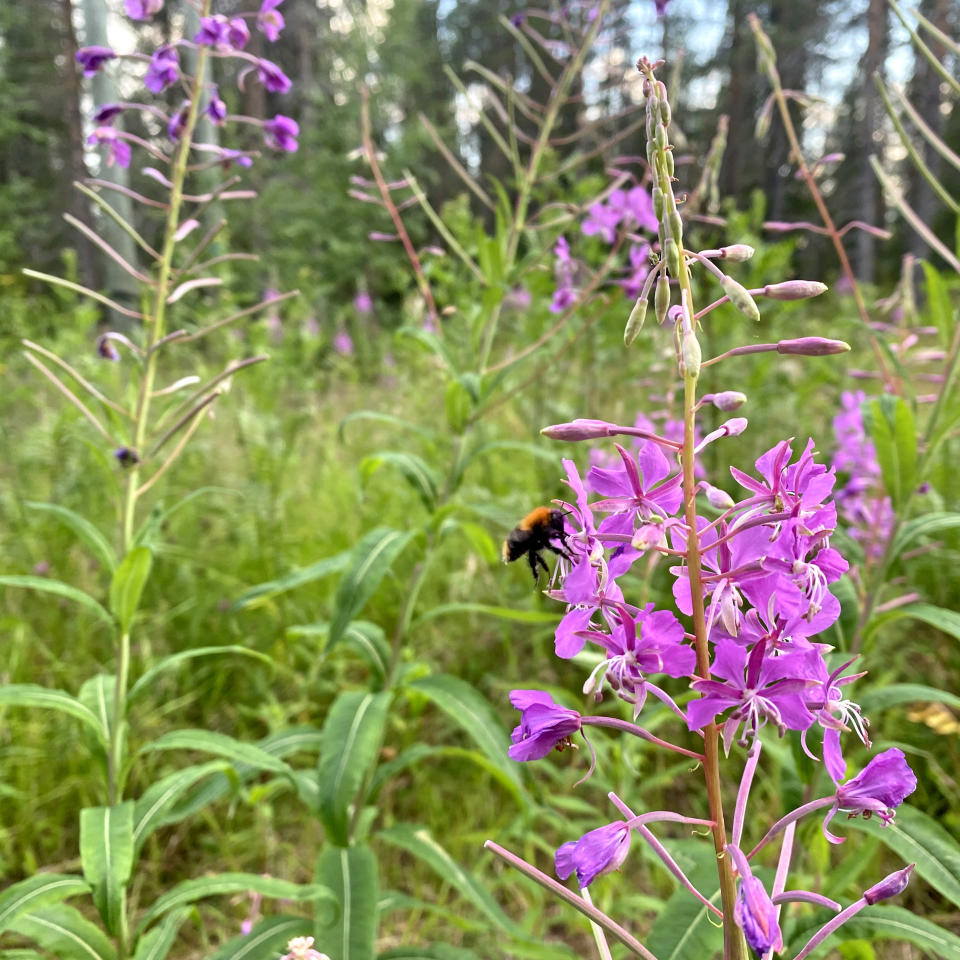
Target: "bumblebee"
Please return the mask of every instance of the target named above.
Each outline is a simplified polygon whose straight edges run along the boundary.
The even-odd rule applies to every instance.
[[[549,568],[541,553],[542,550],[547,549],[560,556],[569,558],[569,554],[565,548],[564,511],[544,506],[535,509],[525,516],[507,538],[502,547],[502,558],[504,563],[510,563],[526,555],[535,580],[539,578],[539,566],[549,574]]]

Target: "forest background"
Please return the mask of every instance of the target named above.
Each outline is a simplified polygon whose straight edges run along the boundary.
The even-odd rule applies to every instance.
[[[271,658],[272,671],[219,661],[194,667],[188,685],[165,677],[153,691],[137,736],[147,742],[176,720],[252,741],[294,726],[320,728],[337,692],[357,682],[360,661],[321,650],[345,554],[374,526],[420,523],[424,497],[371,450],[407,442],[381,413],[442,430],[459,419],[432,362],[403,332],[424,321],[424,303],[385,210],[369,200],[370,169],[361,149],[363,88],[369,91],[372,138],[387,177],[400,181],[408,170],[470,256],[497,225],[438,149],[438,141],[482,185],[511,180],[509,160],[481,120],[487,81],[472,65],[518,79],[532,98],[543,100],[547,90],[501,22],[523,11],[504,0],[286,0],[287,30],[271,45],[255,33],[250,50],[277,62],[295,82],[281,99],[256,84],[228,92],[230,111],[262,118],[281,111],[300,123],[299,152],[242,172],[260,200],[230,212],[232,247],[261,255],[261,264],[233,264],[230,290],[204,296],[202,310],[242,309],[271,291],[301,291],[200,353],[204,370],[240,349],[270,353],[270,362],[235,384],[177,466],[161,504],[187,504],[165,519],[136,655],[144,658],[216,644],[244,644]],[[583,72],[580,104],[559,114],[557,137],[630,107],[637,56],[663,57],[692,188],[724,114],[729,124],[711,214],[726,219],[725,240],[756,245],[758,266],[831,284],[831,294],[802,309],[773,305],[770,338],[815,335],[847,339],[854,350],[841,364],[820,360],[774,367],[763,357],[749,359],[740,386],[753,402],[750,434],[736,441],[743,464],[795,429],[830,453],[843,391],[883,389],[860,370],[871,367],[870,343],[827,237],[763,225],[821,221],[778,121],[756,138],[769,93],[746,15],[757,13],[776,48],[784,88],[805,94],[790,103],[809,162],[824,157],[819,183],[836,222],[865,221],[889,232],[851,231],[845,244],[873,314],[903,285],[905,256],[946,264],[889,204],[869,160],[875,154],[919,218],[953,250],[958,219],[912,163],[884,109],[874,75],[902,88],[924,123],[955,151],[960,151],[959,101],[882,0],[669,0],[661,17],[649,0],[613,3],[612,25]],[[122,46],[137,39],[114,0],[29,0],[0,4],[0,325],[0,536],[5,570],[94,586],[104,574],[54,516],[30,509],[40,501],[63,504],[110,532],[119,523],[109,496],[119,485],[116,461],[92,441],[85,423],[22,358],[24,337],[54,349],[85,373],[98,369],[95,338],[106,329],[130,330],[129,321],[24,275],[23,268],[64,275],[130,306],[137,288],[62,218],[63,211],[103,232],[133,262],[137,254],[71,185],[94,175],[141,190],[143,171],[110,169],[86,144],[93,104],[135,98],[135,86],[103,74],[84,80],[74,60],[81,45]],[[557,351],[550,341],[508,385],[492,420],[491,447],[466,476],[471,515],[447,538],[444,515],[429,514],[439,546],[416,610],[408,609],[406,575],[394,569],[362,611],[366,623],[403,624],[403,668],[414,678],[444,669],[483,691],[509,736],[509,687],[551,684],[577,690],[576,674],[545,664],[557,608],[531,589],[528,570],[499,566],[499,542],[528,509],[561,494],[559,459],[570,451],[539,436],[540,426],[581,416],[632,417],[654,408],[662,353],[630,370],[619,357],[629,303],[614,284],[599,311]],[[384,823],[421,822],[535,935],[586,944],[584,928],[528,888],[515,903],[514,883],[479,852],[487,836],[518,837],[533,858],[567,837],[557,812],[582,817],[584,807],[516,808],[505,781],[436,702],[410,692],[380,757],[399,777],[377,797]],[[11,712],[0,734],[0,876],[5,887],[43,865],[76,866],[76,806],[100,802],[69,720]],[[278,790],[245,783],[158,841],[134,895],[145,902],[183,878],[215,868],[309,881],[324,831]],[[11,588],[1,620],[5,636],[4,681],[74,688],[113,657],[82,617]],[[459,906],[472,887],[445,881],[400,843],[383,847],[380,873],[417,902],[391,904],[378,942],[389,946],[427,937],[492,953],[490,925]],[[957,834],[958,724],[949,710],[924,712],[904,699],[877,733],[879,742],[911,743],[926,813]],[[890,622],[872,647],[871,681],[876,687],[906,681],[954,689],[960,663],[955,639],[930,626]],[[402,211],[428,280],[441,294],[440,331],[466,309],[455,293],[463,268],[420,204]],[[544,262],[504,319],[499,335],[519,353],[549,330],[553,270]],[[582,214],[606,185],[612,156],[643,153],[643,126],[549,185]],[[260,909],[257,894],[218,900],[215,914],[192,927],[177,957],[206,957]],[[916,556],[902,582],[942,609],[956,605],[955,542],[949,532],[937,552]],[[150,50],[193,15],[189,5],[170,0],[146,28]],[[918,10],[947,35],[960,34],[960,11],[952,0],[918,0]],[[958,931],[956,906],[921,887],[908,906]],[[918,139],[923,164],[953,198],[960,194],[960,172]],[[957,502],[950,436],[935,483],[941,509]],[[668,886],[623,895],[626,907],[653,917]],[[669,796],[674,771],[665,764],[644,772],[649,789]],[[617,777],[630,781],[635,757],[617,756]],[[956,67],[951,50],[932,42],[935,55]],[[918,280],[917,309],[927,310],[927,290]],[[439,445],[419,435],[427,462]],[[214,143],[218,131],[207,123],[199,138]]]

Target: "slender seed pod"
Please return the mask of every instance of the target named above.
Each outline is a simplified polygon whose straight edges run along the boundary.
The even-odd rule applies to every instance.
[[[668,312],[670,305],[670,284],[668,279],[662,272],[657,280],[655,291],[655,312],[657,323],[662,325],[666,321]]]
[[[680,278],[680,249],[677,240],[671,236],[666,238],[664,245],[664,253],[667,265],[670,275],[676,278]],[[744,290],[744,294],[749,298],[749,294]],[[759,311],[756,318],[759,319]]]
[[[628,318],[624,332],[624,345],[629,347],[636,338],[642,329],[644,322],[648,306],[648,301],[646,295],[641,295],[636,301]]]

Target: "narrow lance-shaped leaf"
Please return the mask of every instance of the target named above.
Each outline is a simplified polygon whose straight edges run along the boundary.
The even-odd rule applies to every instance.
[[[351,809],[360,801],[357,795],[366,778],[380,748],[392,694],[388,692],[379,693],[347,692],[339,695],[330,708],[323,727],[323,744],[318,769],[321,819],[331,841],[341,846],[348,845]]]
[[[82,721],[96,734],[102,745],[107,743],[107,731],[95,713],[76,698],[64,691],[31,684],[0,685],[0,707],[13,706],[52,709],[68,714]]]
[[[60,581],[33,575],[2,575],[0,579],[0,586],[5,586],[29,589],[59,595],[77,603],[92,611],[106,624],[113,626],[114,621],[109,612],[96,600],[88,594],[69,584]]]
[[[284,952],[288,941],[295,937],[308,936],[312,931],[311,921],[303,917],[281,916],[272,916],[263,919],[253,927],[249,934],[239,936],[230,940],[212,954],[208,960],[273,960]]]
[[[119,622],[122,632],[128,632],[137,609],[143,589],[149,576],[152,563],[152,553],[148,547],[138,546],[129,551],[115,571],[110,586],[110,607]]]
[[[57,904],[19,916],[11,926],[11,930],[35,942],[59,960],[116,960],[116,951],[102,930],[83,916],[77,909],[65,904]]]
[[[53,515],[74,532],[96,555],[103,563],[106,568],[112,572],[117,562],[115,551],[103,533],[90,521],[76,512],[58,504],[30,501],[24,503],[28,509]]]
[[[378,926],[378,871],[377,860],[371,849],[366,845],[343,848],[328,846],[322,851],[318,860],[316,880],[332,889],[339,901],[340,909],[331,916],[324,915],[316,924],[316,940],[332,960],[373,960]]]
[[[40,873],[7,887],[0,896],[0,934],[20,915],[61,902],[69,898],[89,892],[90,887],[80,876],[57,873]]]
[[[84,877],[93,889],[93,898],[108,931],[115,936],[121,931],[125,905],[125,889],[132,872],[134,853],[133,837],[134,805],[133,800],[111,807],[95,807],[82,809],[80,817],[80,851]]]

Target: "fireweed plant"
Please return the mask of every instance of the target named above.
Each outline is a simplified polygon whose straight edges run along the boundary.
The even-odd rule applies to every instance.
[[[0,687],[0,704],[58,710],[80,722],[91,746],[91,771],[103,776],[90,790],[102,803],[79,810],[79,873],[41,872],[0,892],[0,933],[16,935],[65,960],[161,960],[173,948],[181,926],[204,897],[252,891],[264,897],[323,902],[333,910],[333,893],[321,884],[300,885],[257,874],[224,874],[193,877],[171,888],[152,903],[137,903],[136,865],[151,835],[221,795],[201,792],[218,778],[232,783],[264,772],[296,782],[278,744],[254,746],[208,730],[177,729],[141,745],[130,716],[160,675],[193,658],[224,654],[269,659],[242,646],[197,647],[155,662],[137,663],[132,653],[140,644],[138,619],[163,521],[176,508],[142,510],[238,372],[267,358],[263,355],[235,361],[205,382],[172,362],[190,346],[285,298],[278,296],[201,326],[192,321],[190,304],[199,290],[221,285],[216,266],[254,257],[239,253],[211,253],[225,221],[202,224],[211,205],[254,198],[253,192],[234,188],[239,178],[230,171],[251,165],[259,151],[198,142],[195,136],[202,111],[217,125],[241,138],[251,128],[268,148],[281,152],[296,150],[297,123],[281,114],[265,120],[230,115],[220,93],[234,76],[239,83],[261,83],[269,92],[285,93],[291,82],[275,64],[244,51],[253,29],[272,41],[284,24],[278,0],[264,0],[258,10],[228,18],[214,9],[211,0],[189,2],[197,16],[197,30],[149,54],[125,54],[103,47],[83,47],[76,56],[86,75],[131,62],[147,92],[142,101],[99,104],[88,141],[101,150],[108,165],[148,162],[142,171],[154,190],[143,194],[96,177],[77,187],[133,239],[149,267],[141,268],[125,259],[92,229],[71,218],[72,224],[139,283],[142,308],[133,310],[63,278],[27,271],[32,276],[90,297],[129,322],[126,331],[108,330],[95,344],[103,364],[117,364],[127,375],[116,397],[90,382],[63,358],[34,342],[25,342],[27,360],[82,414],[122,478],[117,499],[118,537],[110,538],[84,517],[56,504],[33,505],[54,514],[91,550],[111,578],[103,599],[70,584],[39,576],[3,576],[2,585],[39,591],[75,602],[114,641],[114,672],[91,677],[75,693],[27,683]],[[264,950],[278,952],[291,936],[312,932],[307,918],[269,916],[250,931]],[[189,750],[208,756],[204,763],[183,767],[152,783],[142,769],[156,752]],[[147,21],[163,7],[163,0],[126,0],[125,11],[132,21]],[[118,189],[139,204],[138,226],[124,220],[109,201]],[[207,192],[192,192],[192,182],[221,168],[227,171],[220,183]],[[65,901],[90,895],[96,911],[79,909]],[[227,944],[214,956],[236,957],[237,943]],[[173,93],[173,110],[149,95]],[[146,789],[137,797],[128,785],[146,780]]]
[[[887,826],[917,782],[900,748],[885,749],[853,776],[844,754],[858,741],[869,747],[868,722],[849,692],[862,674],[854,658],[836,653],[817,637],[837,620],[841,607],[829,588],[849,566],[829,540],[837,525],[834,471],[817,461],[814,441],[781,440],[756,461],[754,472],[730,467],[742,494],[738,501],[695,473],[696,456],[707,446],[744,432],[748,421],[736,415],[699,439],[696,415],[708,405],[729,413],[745,402],[744,394],[730,390],[697,396],[701,371],[744,354],[769,351],[795,357],[846,353],[847,344],[815,336],[745,345],[702,359],[698,330],[727,301],[754,323],[761,318],[755,296],[798,300],[823,293],[823,284],[791,279],[750,293],[722,268],[753,255],[742,243],[704,251],[688,251],[674,189],[674,160],[668,132],[672,118],[665,85],[654,76],[660,64],[641,60],[638,65],[645,82],[647,147],[661,256],[649,272],[624,331],[627,345],[639,335],[654,285],[657,324],[672,331],[683,398],[683,437],[671,438],[647,429],[585,419],[546,427],[546,437],[573,442],[615,437],[642,440],[638,453],[616,446],[619,463],[580,474],[572,460],[563,461],[571,496],[558,504],[567,515],[562,557],[547,594],[568,607],[554,634],[556,656],[570,660],[589,646],[600,658],[584,684],[584,693],[598,703],[610,695],[631,705],[632,720],[582,714],[533,689],[513,690],[510,700],[521,716],[508,754],[519,762],[539,760],[583,735],[592,727],[623,732],[693,761],[704,777],[707,817],[671,810],[637,812],[628,798],[609,794],[616,816],[555,850],[555,873],[562,881],[575,877],[580,896],[495,843],[486,844],[495,853],[575,906],[591,920],[601,956],[610,957],[607,934],[647,959],[655,955],[632,934],[593,905],[587,891],[597,878],[623,865],[635,835],[649,846],[682,886],[722,923],[724,958],[786,954],[782,910],[790,901],[827,908],[833,916],[789,949],[789,955],[802,960],[841,925],[868,907],[904,891],[914,864],[879,879],[846,907],[817,892],[790,887],[797,827],[807,818],[820,817],[827,842],[844,843],[834,830],[837,817],[875,818]],[[757,824],[749,802],[763,743],[770,737],[797,737],[809,759],[823,764],[833,786],[770,823]],[[689,825],[711,836],[718,874],[716,887],[701,891],[650,828],[656,823]],[[650,550],[670,559],[676,608],[693,626],[688,629],[672,610],[633,604],[616,581]],[[681,718],[690,735],[684,745],[664,741],[639,725],[650,698]],[[698,268],[717,281],[723,296],[699,310],[693,300],[691,273]],[[689,679],[693,697],[681,704],[665,690],[662,678]],[[741,772],[733,810],[723,808],[723,785],[731,767]],[[762,880],[757,869],[771,850],[778,850],[773,880]]]

